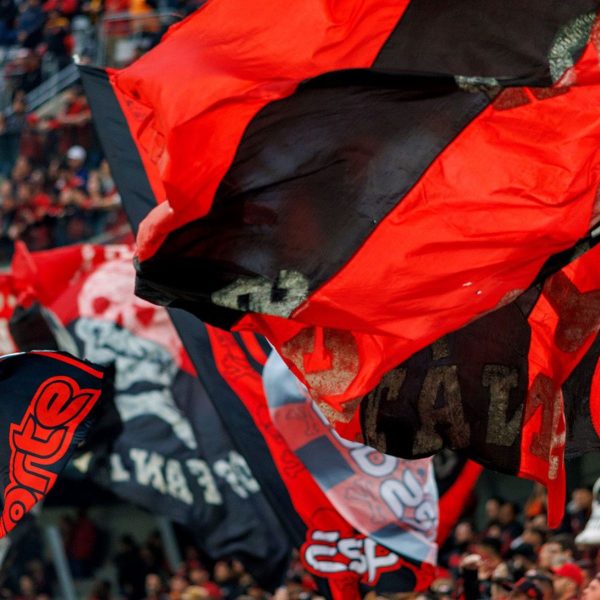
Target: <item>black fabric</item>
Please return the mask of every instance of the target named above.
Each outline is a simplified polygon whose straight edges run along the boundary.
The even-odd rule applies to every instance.
[[[600,335],[598,335],[590,348],[564,385],[563,390],[565,409],[565,418],[568,425],[565,455],[566,459],[578,456],[584,453],[600,449],[600,438],[593,425],[591,418],[590,396],[593,377],[600,355]]]
[[[6,442],[0,446],[0,496],[2,504],[2,514],[0,518],[0,536],[10,531],[31,507],[46,495],[80,443],[84,441],[92,421],[91,412],[95,404],[101,402],[106,383],[101,377],[102,369],[86,361],[79,361],[64,353],[49,352],[45,353],[14,354],[3,357],[0,364],[0,438]],[[56,444],[62,438],[64,443]]]
[[[203,384],[212,396],[220,399],[215,404],[228,428],[233,434],[234,443],[247,460],[267,497],[280,516],[282,522],[289,534],[293,544],[298,547],[305,541],[306,526],[293,508],[289,495],[278,473],[266,443],[264,439],[256,427],[251,416],[243,403],[228,385],[217,370],[205,325],[194,316],[181,310],[170,309],[169,313]]]
[[[443,497],[452,487],[461,474],[465,466],[468,461],[468,457],[462,452],[455,452],[445,449],[434,456],[433,461],[434,471],[439,497]]]
[[[50,313],[35,303],[29,308],[17,310],[10,324],[14,339],[39,347],[36,337],[55,347],[67,337],[80,354],[91,355],[110,370],[110,382],[114,382],[114,393],[93,409],[95,421],[80,452],[93,452],[87,471],[95,482],[127,500],[184,525],[196,536],[202,549],[215,560],[234,556],[242,560],[254,577],[266,588],[273,589],[280,584],[288,565],[290,548],[279,523],[261,491],[247,471],[246,465],[237,453],[205,389],[198,378],[177,369],[174,361],[167,351],[105,320],[75,319],[66,330],[58,323],[48,321]]]
[[[460,0],[452,2],[441,2],[437,0],[413,0],[379,54],[374,64],[375,68],[446,74],[471,77],[492,78],[528,85],[548,85],[551,81],[549,62],[549,54],[562,29],[577,18],[598,10],[600,3],[596,0],[531,0],[526,2],[515,0]],[[570,47],[575,61],[583,48],[581,44]]]
[[[59,350],[53,331],[45,317],[39,304],[35,305],[27,309],[17,305],[9,322],[9,329],[12,337],[17,348],[22,351],[41,350]]]
[[[329,279],[346,263],[376,226],[398,203],[438,155],[490,102],[485,94],[460,92],[453,79],[386,75],[372,71],[354,70],[324,75],[301,85],[293,96],[267,105],[256,115],[246,130],[232,165],[220,185],[210,214],[170,234],[155,256],[139,265],[140,294],[154,302],[180,301],[177,306],[195,311],[203,320],[225,327],[231,323],[217,320],[210,294],[244,277],[260,277],[275,283],[271,298],[274,303],[279,292],[285,301],[287,290],[278,288],[278,279],[284,271],[300,273],[311,291]],[[247,297],[242,293],[233,309],[247,310]],[[200,274],[190,279],[189,272]]]
[[[450,334],[435,344],[417,353],[385,377],[361,404],[361,420],[367,443],[389,454],[406,458],[414,458],[430,455],[443,448],[463,451],[465,455],[486,466],[509,473],[516,473],[519,467],[522,414],[528,386],[528,353],[530,334],[527,316],[539,293],[539,288],[534,288],[512,303]],[[506,393],[503,407],[503,389]]]
[[[124,207],[131,222],[136,228],[147,213],[156,205],[151,187],[143,167],[134,141],[129,131],[125,117],[111,87],[107,74],[104,70],[80,65],[79,70],[84,88],[96,122],[101,123],[102,127],[97,127],[97,132],[114,176],[119,178],[118,187],[121,196],[132,199]]]

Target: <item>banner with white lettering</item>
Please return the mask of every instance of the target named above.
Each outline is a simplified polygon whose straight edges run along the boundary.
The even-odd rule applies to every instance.
[[[409,461],[386,455],[362,444],[345,440],[338,435],[299,381],[276,352],[272,350],[263,370],[264,387],[273,422],[289,447],[309,471],[321,490],[346,520],[357,530],[369,536],[364,539],[363,548],[380,546],[390,552],[369,562],[366,551],[361,565],[366,575],[366,583],[374,584],[379,575],[378,570],[396,564],[399,555],[417,564],[428,563],[435,566],[437,558],[436,536],[438,520],[437,504],[438,498],[431,458]],[[310,567],[317,569],[312,545],[304,546],[304,559]],[[337,532],[319,531],[320,542],[336,541]]]
[[[134,297],[134,273],[131,248],[125,246],[80,246],[29,255],[21,246],[12,265],[16,280],[26,304],[35,299],[45,302],[46,319],[60,344],[100,364],[115,366],[115,403],[124,427],[108,454],[92,454],[76,464],[120,496],[190,527],[206,552],[213,558],[233,556],[243,559],[263,585],[275,586],[283,574],[289,557],[288,542],[243,456],[236,451],[165,310]],[[72,275],[68,284],[54,289],[46,281],[47,272],[60,264],[73,265]]]
[[[437,497],[429,460],[417,461],[410,465],[361,445],[341,441],[300,393],[289,386],[290,380],[277,370],[269,357],[270,349],[262,339],[250,334],[234,334],[203,324],[218,371],[247,409],[264,438],[279,474],[288,491],[296,513],[305,524],[301,533],[301,557],[309,570],[327,582],[329,596],[337,600],[360,600],[369,589],[379,592],[402,592],[427,589],[433,576],[436,551]]]

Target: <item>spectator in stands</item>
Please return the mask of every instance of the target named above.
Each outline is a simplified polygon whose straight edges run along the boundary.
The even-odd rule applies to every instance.
[[[46,16],[42,8],[40,0],[25,0],[19,7],[20,13],[16,20],[17,40],[23,47],[32,49],[42,41],[42,30],[45,22]]]
[[[82,191],[86,191],[89,175],[88,170],[85,165],[87,154],[85,150],[82,146],[76,145],[69,148],[66,155],[67,159],[67,167],[65,171],[65,180],[62,186],[71,189],[77,189]]]
[[[51,10],[48,14],[48,18],[45,24],[43,32],[43,41],[46,47],[46,52],[56,60],[58,68],[62,69],[71,61],[70,52],[70,24],[68,19],[63,14],[57,10]]]
[[[200,567],[196,567],[189,570],[188,576],[191,584],[197,587],[204,588],[210,596],[221,600],[222,596],[221,590],[217,584],[210,580],[210,575],[208,571]]]
[[[58,151],[65,154],[71,146],[81,146],[87,151],[91,148],[93,137],[93,133],[91,123],[91,112],[85,95],[81,86],[77,85],[71,87],[65,92],[63,106],[56,116],[55,125],[61,128],[61,133]],[[91,166],[95,167],[97,164]]]
[[[525,576],[525,573],[535,567],[537,556],[534,549],[530,544],[523,543],[509,551],[507,555],[509,559],[508,564],[508,570],[513,580],[518,580]]]
[[[14,0],[0,0],[0,47],[9,46],[15,43],[17,38],[15,29],[14,28],[14,22],[18,14],[18,10]]]
[[[146,576],[145,583],[145,590],[146,594],[143,600],[168,600],[168,596],[164,592],[164,585],[159,575],[155,573],[150,573]]]
[[[508,597],[515,600],[543,600],[543,593],[539,586],[532,580],[525,578],[517,582]]]
[[[502,544],[502,548],[503,552],[508,551],[513,541],[522,533],[523,529],[522,525],[518,522],[518,506],[512,502],[504,502],[500,508],[498,516],[498,524],[499,522],[501,532],[500,537]]]
[[[221,560],[214,564],[213,579],[220,589],[225,600],[232,600],[234,599],[243,592],[239,584],[237,579],[232,571],[231,564],[227,561]]]
[[[37,589],[33,580],[29,575],[22,575],[19,581],[19,593],[15,600],[38,600],[39,597]]]
[[[89,597],[89,600],[112,600],[113,596],[111,590],[112,587],[110,581],[106,580],[102,580],[95,582]]]
[[[138,546],[132,536],[128,535],[123,535],[120,540],[120,547],[114,561],[117,572],[117,579],[121,593],[128,599],[135,600],[144,596],[146,581],[145,565],[140,555]]]
[[[97,529],[94,523],[89,517],[85,508],[79,508],[66,549],[70,565],[74,578],[86,578],[91,576],[92,565],[97,539]]]
[[[600,572],[593,577],[585,588],[582,595],[582,600],[600,600]]]
[[[22,95],[17,95],[13,100],[12,105],[12,109],[8,117],[0,112],[0,177],[8,177],[12,171],[18,158],[19,152],[20,138],[26,122],[26,106]]]
[[[578,593],[583,585],[585,576],[583,572],[578,566],[573,563],[566,563],[561,566],[554,569],[554,589],[556,600],[571,600],[578,597]]]
[[[550,570],[573,560],[575,549],[573,538],[567,534],[559,534],[550,538],[547,543],[542,546],[538,558],[538,566],[543,569]]]
[[[185,576],[178,574],[174,574],[169,581],[169,594],[168,596],[169,600],[181,600],[184,590],[189,586],[189,582]]]
[[[590,516],[592,508],[593,496],[591,488],[580,487],[573,490],[570,501],[567,505],[561,530],[571,534],[575,536],[582,531]]]

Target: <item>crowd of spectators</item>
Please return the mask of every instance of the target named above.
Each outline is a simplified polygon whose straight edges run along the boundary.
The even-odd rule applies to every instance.
[[[52,117],[37,118],[32,115],[26,115],[23,97],[18,95],[13,102],[13,112],[7,117],[0,116],[0,264],[9,261],[15,240],[23,240],[31,250],[39,250],[78,242],[120,227],[126,221],[120,206],[120,199],[106,162],[103,158],[92,127],[90,111],[81,88],[75,85],[64,94],[61,109]]]
[[[539,486],[521,511],[516,504],[493,497],[485,503],[485,524],[478,530],[470,519],[458,522],[453,533],[441,549],[438,575],[429,592],[417,597],[442,599],[461,598],[468,600],[502,600],[508,598],[543,600],[569,600],[577,598],[588,600],[600,600],[600,580],[595,578],[600,569],[600,556],[597,548],[579,548],[574,540],[584,527],[591,513],[593,499],[591,489],[579,488],[573,491],[563,522],[557,530],[547,528],[545,491]]]
[[[368,594],[367,600],[501,600],[508,599],[527,600],[600,600],[600,555],[597,547],[578,547],[575,540],[584,528],[592,509],[592,492],[585,487],[573,491],[562,526],[550,531],[546,523],[546,494],[539,488],[521,510],[516,504],[493,497],[485,502],[485,520],[478,529],[470,519],[461,519],[441,549],[436,578],[426,593]],[[154,530],[142,542],[132,534],[120,535],[116,549],[110,552],[106,532],[89,518],[85,510],[79,510],[76,515],[63,517],[60,528],[71,572],[77,582],[87,581],[81,600],[321,600],[313,580],[303,567],[296,554],[292,560],[284,584],[275,592],[268,592],[259,585],[239,560],[232,559],[210,562],[186,536],[179,540],[183,561],[176,569],[170,566],[159,532]],[[9,600],[52,600],[60,597],[55,574],[40,550],[42,545],[31,527],[29,542],[20,541],[19,560],[4,562],[0,597]]]
[[[157,530],[150,532],[142,542],[133,534],[122,534],[115,545],[111,544],[111,534],[89,516],[86,510],[80,508],[76,513],[66,512],[60,520],[59,528],[70,572],[75,583],[77,598],[83,600],[320,600],[314,581],[305,571],[296,555],[292,558],[285,581],[279,590],[271,595],[257,583],[239,560],[233,558],[214,562],[207,559],[191,541],[188,535],[183,535],[178,539],[183,561],[174,569],[168,561],[161,536]],[[33,518],[23,527],[19,526],[20,536],[13,550],[0,567],[0,600],[60,600],[61,588],[44,544],[41,531]]]

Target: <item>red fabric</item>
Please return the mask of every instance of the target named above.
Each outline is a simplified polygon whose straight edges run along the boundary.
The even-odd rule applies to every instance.
[[[578,85],[563,93],[539,99],[528,89],[525,103],[511,108],[504,103],[489,107],[463,131],[389,215],[377,227],[351,260],[287,319],[248,313],[236,327],[260,332],[268,338],[314,394],[347,418],[354,412],[355,403],[344,410],[344,403],[359,398],[372,389],[386,372],[428,344],[516,297],[530,285],[549,256],[571,247],[590,230],[599,215],[598,188],[600,181],[600,124],[596,107],[600,99],[599,51],[592,42],[573,73]],[[313,347],[298,352],[294,341],[304,329],[317,341],[320,332],[351,331],[351,338],[327,351],[345,357],[346,373],[341,378],[339,367],[311,378],[303,360]]]
[[[564,511],[566,478],[564,464],[566,435],[563,400],[561,387],[591,345],[600,327],[600,274],[598,267],[600,256],[600,246],[596,246],[549,279],[544,286],[543,293],[529,316],[529,322],[532,332],[529,353],[529,391],[524,410],[524,420],[521,444],[521,465],[519,475],[542,482],[548,489],[548,518],[551,528],[559,525]]]
[[[139,144],[159,170],[165,193],[157,193],[158,200],[168,202],[153,210],[141,226],[138,238],[138,252],[142,260],[150,257],[170,230],[209,212],[217,187],[232,161],[242,135],[251,119],[266,104],[291,95],[302,81],[331,70],[369,67],[408,5],[408,0],[365,0],[361,2],[331,2],[323,0],[305,0],[299,4],[276,0],[256,0],[249,11],[244,0],[209,2],[185,21],[171,28],[159,46],[126,69],[112,73],[112,83],[124,104],[135,104],[134,121],[129,123]]]
[[[375,386],[384,373],[439,337],[502,305],[529,286],[548,257],[574,245],[598,218],[597,190],[600,179],[600,124],[596,115],[600,96],[600,76],[597,31],[578,63],[553,90],[507,89],[442,152],[415,186],[377,227],[348,263],[293,313],[291,320],[250,313],[237,326],[266,335],[315,396],[330,405],[334,418],[348,422],[357,407],[356,401]],[[239,0],[210,3],[170,31],[163,43],[127,69],[110,74],[111,82],[129,124],[159,203],[142,224],[137,241],[140,260],[150,258],[169,231],[209,212],[215,190],[230,165],[243,132],[254,115],[268,103],[292,94],[301,80],[335,69],[369,66],[406,7],[404,3],[375,1],[324,5],[322,0],[311,0],[300,7],[270,0],[261,0],[241,23],[231,17]],[[332,348],[327,341],[338,331],[351,332]],[[339,431],[350,438],[359,431],[340,422]],[[331,364],[317,364],[317,355],[328,356]],[[305,345],[297,344],[301,331]],[[184,54],[186,61],[172,60]]]

